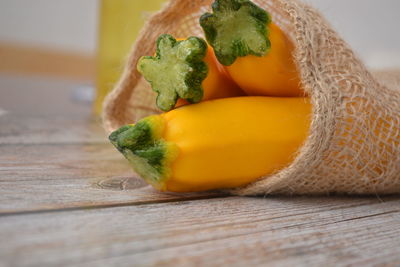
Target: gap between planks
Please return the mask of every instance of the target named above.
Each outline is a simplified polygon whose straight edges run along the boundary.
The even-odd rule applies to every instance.
[[[142,201],[138,202],[139,201],[125,202],[113,203],[90,205],[91,204],[80,203],[75,206],[71,205],[70,207],[50,209],[25,210],[15,211],[10,211],[0,212],[0,217],[13,216],[33,214],[49,213],[64,212],[72,211],[89,210],[112,208],[135,206],[151,205],[158,204],[164,204],[177,202],[181,202],[201,200],[209,199],[222,198],[226,198],[230,196],[227,194],[218,194],[214,195],[210,194],[212,195],[207,195],[188,197],[184,195],[180,198],[170,199],[159,199]]]
[[[33,262],[40,266],[63,264],[86,266],[110,265],[129,266],[133,263],[148,266],[220,266],[224,265],[237,266],[249,266],[250,261],[255,266],[263,266],[267,263],[276,264],[285,262],[287,266],[295,266],[301,263],[308,266],[319,266],[323,263],[342,263],[353,264],[371,261],[376,264],[391,263],[398,259],[398,224],[399,207],[399,196],[385,197],[383,203],[376,198],[324,197],[317,197],[313,199],[302,197],[284,198],[280,197],[268,199],[235,197],[208,201],[197,201],[183,205],[152,205],[145,209],[138,207],[125,207],[112,210],[106,209],[94,212],[84,212],[80,211],[62,214],[32,215],[22,220],[18,218],[4,218],[2,226],[12,242],[4,247],[3,258],[11,263]],[[37,257],[46,253],[47,257]],[[12,229],[13,222],[17,226]]]
[[[231,194],[219,192],[205,192],[206,195],[192,196],[187,196],[187,194],[183,194],[181,198],[163,199],[159,199],[139,201],[126,202],[110,203],[90,205],[89,203],[81,203],[62,208],[46,208],[34,210],[28,210],[10,211],[0,212],[0,217],[15,216],[34,214],[51,213],[90,210],[114,208],[134,206],[154,205],[159,204],[163,204],[201,200],[224,198],[225,199],[235,199],[239,198],[248,199],[261,199],[259,198],[267,199],[268,196],[260,197],[240,197],[231,195]],[[351,198],[360,199],[368,198],[368,201],[346,206],[346,208],[352,208],[364,206],[376,203],[377,199],[380,203],[384,203],[388,202],[383,200],[379,197],[375,198],[363,197],[364,196],[356,197],[341,196],[342,198],[349,199]],[[310,196],[306,197],[302,196],[270,196],[271,199],[278,198],[288,199],[299,198],[313,198],[318,199],[322,196]],[[277,219],[300,215],[311,214],[315,212],[308,212],[306,213],[298,213],[291,215],[273,217],[273,219]],[[400,209],[395,211],[376,214],[365,216],[360,218],[364,218],[382,215],[389,213],[395,213],[400,212]],[[338,207],[336,208],[330,208],[323,211],[331,211],[340,209],[343,207]],[[321,198],[336,198],[339,196],[325,196]],[[389,199],[389,203],[391,197],[396,198],[396,195],[392,196],[386,196],[385,199]]]

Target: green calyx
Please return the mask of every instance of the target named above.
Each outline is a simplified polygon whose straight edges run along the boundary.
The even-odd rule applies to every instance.
[[[153,90],[158,93],[156,105],[163,111],[168,111],[174,108],[178,98],[184,99],[191,103],[196,103],[201,101],[203,97],[202,81],[207,77],[208,71],[207,65],[204,61],[208,48],[206,43],[203,39],[196,37],[191,37],[182,41],[178,41],[169,34],[162,34],[157,41],[157,48],[155,56],[145,56],[140,59],[137,66],[138,70],[151,85]]]
[[[114,146],[122,153],[132,166],[135,171],[145,180],[150,184],[163,191],[165,181],[171,176],[170,166],[171,164],[178,154],[176,145],[162,139],[162,135],[165,123],[163,118],[159,116],[150,116],[140,121],[134,125],[126,125],[113,132],[109,137],[109,139]]]
[[[271,23],[271,17],[266,11],[248,0],[216,0],[212,6],[213,13],[206,13],[201,16],[200,20],[200,24],[204,31],[207,41],[214,49],[215,54],[220,63],[226,66],[233,64],[238,57],[243,57],[248,55],[263,56],[269,51],[271,44],[268,38],[268,24]]]

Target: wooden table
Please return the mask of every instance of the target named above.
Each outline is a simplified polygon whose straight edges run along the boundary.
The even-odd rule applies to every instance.
[[[400,266],[400,196],[378,197],[284,197],[270,196],[259,198],[227,196],[216,193],[186,194],[164,194],[156,192],[135,176],[125,161],[107,141],[99,123],[90,118],[90,105],[74,101],[71,96],[79,84],[53,79],[46,79],[0,75],[0,266],[254,266],[356,266],[373,265]]]

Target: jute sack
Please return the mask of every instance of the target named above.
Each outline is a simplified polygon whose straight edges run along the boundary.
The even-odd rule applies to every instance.
[[[296,0],[255,0],[254,2],[270,12],[274,22],[289,34],[296,47],[294,58],[301,73],[302,85],[311,98],[313,106],[312,122],[309,136],[290,166],[273,175],[262,177],[256,182],[246,187],[232,190],[232,194],[247,195],[278,194],[319,194],[336,193],[359,194],[381,194],[400,193],[400,80],[393,75],[383,73],[378,77],[370,73],[347,45],[316,10],[307,5]],[[155,106],[155,95],[136,69],[136,62],[141,55],[153,55],[157,37],[163,33],[169,33],[177,37],[194,36],[204,36],[197,22],[199,16],[210,9],[211,0],[172,0],[161,11],[150,18],[133,48],[121,79],[107,98],[104,105],[103,121],[106,131],[110,132],[125,124],[134,122],[145,116],[160,112]]]

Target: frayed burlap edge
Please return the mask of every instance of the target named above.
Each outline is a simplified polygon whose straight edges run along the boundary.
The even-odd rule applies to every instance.
[[[295,0],[258,0],[257,3],[270,11],[275,22],[288,32],[295,45],[296,49],[294,57],[301,73],[302,86],[310,96],[313,104],[312,124],[309,136],[291,165],[273,175],[261,178],[247,187],[229,191],[234,194],[243,195],[282,194],[317,194],[336,193],[359,194],[387,194],[400,192],[400,95],[397,82],[380,83],[356,57],[352,51],[316,10],[307,5]],[[148,22],[137,41],[131,53],[122,78],[105,101],[103,119],[105,129],[109,132],[121,126],[148,114],[159,112],[154,106],[154,93],[146,87],[136,69],[136,62],[140,56],[152,54],[154,50],[154,42],[160,33],[170,33],[176,36],[195,35],[201,34],[197,25],[198,14],[208,8],[211,1],[172,0],[161,12],[154,15]]]

